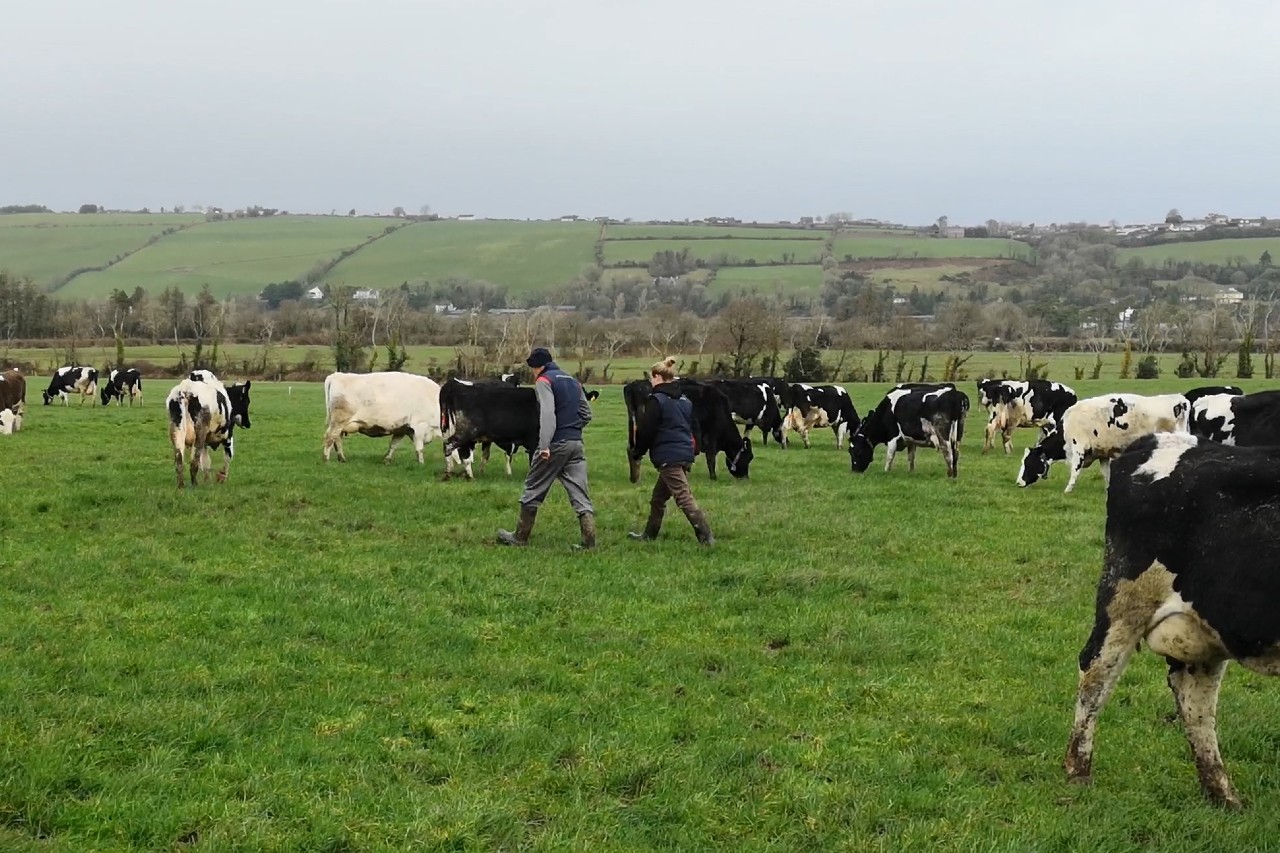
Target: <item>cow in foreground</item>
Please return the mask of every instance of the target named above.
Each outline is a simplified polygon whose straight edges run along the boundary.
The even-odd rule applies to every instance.
[[[1226,386],[1203,386],[1180,392],[1189,402],[1194,403],[1203,397],[1223,395],[1234,396],[1244,395],[1244,391],[1240,388],[1236,386],[1224,385]]]
[[[112,369],[101,390],[101,402],[104,407],[109,404],[111,399],[115,398],[118,406],[123,405],[123,400],[127,394],[131,408],[136,398],[139,405],[143,405],[142,376],[136,368],[124,369]]]
[[[21,372],[14,367],[0,372],[0,408],[12,410],[17,415],[25,414],[25,404],[26,382]]]
[[[1157,432],[1187,432],[1190,405],[1181,394],[1150,396],[1127,394],[1112,394],[1080,400],[1063,414],[1060,428],[1052,430],[1037,445],[1025,451],[1015,484],[1025,487],[1045,477],[1053,461],[1064,460],[1068,463],[1069,477],[1064,493],[1073,491],[1080,472],[1095,461],[1099,461],[1105,483],[1109,477],[1110,460],[1121,453],[1138,439]]]
[[[705,456],[710,479],[717,480],[716,458],[719,453],[724,453],[727,470],[736,479],[748,478],[750,465],[754,457],[751,439],[739,433],[727,396],[712,383],[685,379],[674,380],[673,389],[678,388],[680,393],[689,398],[693,405],[695,443],[697,452]],[[634,456],[638,417],[652,391],[652,384],[646,379],[629,382],[622,388],[628,419],[628,459],[631,483],[636,483],[640,480],[641,464]]]
[[[217,476],[218,483],[226,482],[234,452],[234,430],[237,424],[249,429],[250,382],[226,388],[220,381],[192,381],[189,377],[173,388],[166,398],[166,409],[168,414],[170,443],[173,449],[175,470],[178,488],[184,488],[183,471],[187,448],[191,450],[190,479],[192,486],[197,485],[197,473],[203,470],[207,484],[210,476],[210,449],[221,447],[224,452],[224,464]]]
[[[849,449],[852,471],[859,473],[864,472],[872,462],[875,445],[886,444],[886,472],[890,470],[896,452],[905,447],[908,453],[909,470],[914,471],[916,447],[931,446],[938,449],[946,464],[948,478],[958,477],[958,458],[969,402],[967,395],[950,385],[938,386],[893,388],[863,421],[850,440]]]
[[[22,416],[19,412],[12,408],[4,408],[0,410],[0,435],[8,435],[17,432],[21,429],[22,421]]]
[[[849,395],[842,386],[798,383],[792,386],[787,396],[792,406],[784,420],[783,428],[784,440],[790,430],[799,432],[805,449],[810,448],[809,431],[815,428],[831,427],[834,432],[837,451],[842,448],[848,436],[860,426],[861,421]]]
[[[1218,748],[1216,718],[1219,687],[1230,659],[1260,674],[1280,675],[1280,565],[1280,447],[1238,448],[1203,441],[1183,432],[1143,437],[1113,462],[1108,493],[1103,571],[1098,586],[1093,629],[1079,656],[1079,683],[1073,725],[1065,757],[1065,770],[1071,781],[1090,782],[1095,731],[1099,714],[1131,657],[1142,642],[1168,662],[1167,679],[1195,760],[1203,793],[1217,804],[1238,809],[1242,804],[1228,776]]]
[[[407,438],[412,439],[418,463],[424,464],[423,444],[440,435],[440,385],[427,377],[403,372],[381,372],[368,374],[333,373],[326,377],[324,387],[326,422],[322,454],[328,462],[335,449],[340,462],[346,461],[342,438],[356,432],[374,438],[390,436],[391,440],[382,462],[389,463],[397,446]]]
[[[68,394],[79,394],[81,407],[87,397],[93,404],[97,389],[98,372],[95,368],[84,366],[65,366],[57,369],[43,395],[44,405],[50,405],[55,397],[59,397],[65,407],[67,403]]]
[[[474,479],[473,464],[475,446],[481,443],[486,463],[490,445],[497,445],[507,456],[507,474],[511,474],[510,459],[521,448],[530,456],[537,450],[540,423],[536,392],[533,387],[517,387],[504,382],[478,382],[453,378],[447,381],[441,390],[439,424],[445,437],[446,479],[452,476],[455,463],[460,460],[467,480]]]
[[[1043,380],[1016,381],[995,379],[978,381],[980,403],[989,412],[982,453],[987,453],[993,445],[995,436],[999,433],[1006,456],[1012,453],[1012,437],[1016,429],[1023,427],[1041,427],[1042,438],[1059,423],[1064,412],[1079,400],[1073,389],[1061,383]]]
[[[1192,402],[1189,429],[1193,435],[1223,444],[1239,446],[1263,446],[1280,445],[1280,391],[1272,390],[1246,395],[1234,395],[1226,394],[1203,396]]]

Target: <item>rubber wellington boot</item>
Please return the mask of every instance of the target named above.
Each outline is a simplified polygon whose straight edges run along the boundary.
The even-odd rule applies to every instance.
[[[635,541],[649,541],[657,539],[660,531],[664,515],[664,508],[660,508],[652,509],[645,527],[642,533],[632,531],[628,533],[628,538]]]
[[[500,529],[497,533],[497,542],[504,545],[515,546],[523,546],[527,545],[532,529],[536,520],[537,508],[522,505],[515,533]]]
[[[715,544],[715,540],[704,512],[699,510],[689,514],[688,518],[695,532],[699,544],[707,546],[711,546]]]
[[[582,542],[574,546],[574,550],[593,550],[596,546],[596,530],[595,517],[593,513],[587,512],[579,516],[580,526],[582,538]]]

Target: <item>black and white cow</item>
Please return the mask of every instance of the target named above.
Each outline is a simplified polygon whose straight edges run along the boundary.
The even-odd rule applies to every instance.
[[[440,392],[440,427],[445,436],[446,478],[452,476],[455,454],[460,457],[467,479],[474,479],[472,464],[476,444],[496,445],[508,455],[507,469],[510,474],[510,457],[521,448],[531,457],[537,449],[540,424],[536,393],[533,387],[515,387],[503,382],[474,382],[455,378],[446,382]]]
[[[793,385],[788,383],[783,379],[775,377],[750,377],[746,381],[756,384],[767,384],[774,393],[780,408],[780,414],[784,415],[795,406],[793,395]]]
[[[184,465],[187,449],[191,448],[190,473],[191,484],[196,486],[198,471],[205,471],[205,483],[210,481],[210,448],[223,447],[225,464],[217,476],[218,483],[225,482],[234,453],[234,430],[237,424],[249,429],[250,382],[226,388],[220,381],[192,381],[189,377],[173,388],[166,399],[170,436],[178,488],[184,488]]]
[[[754,457],[751,440],[747,436],[739,434],[727,396],[712,383],[684,379],[675,381],[682,394],[689,398],[693,406],[696,451],[705,455],[710,479],[717,480],[716,456],[723,451],[729,473],[735,478],[748,478],[750,464]],[[622,388],[628,419],[628,459],[631,483],[639,482],[642,462],[633,458],[636,434],[636,420],[652,390],[650,382],[646,379],[629,382]]]
[[[21,430],[23,417],[15,408],[0,408],[0,435],[9,435],[17,432]]]
[[[1110,394],[1078,401],[1063,414],[1060,426],[1049,431],[1037,445],[1025,451],[1016,482],[1022,488],[1046,477],[1052,461],[1068,461],[1069,477],[1064,493],[1073,491],[1081,470],[1098,460],[1105,481],[1109,479],[1110,459],[1118,455],[1141,437],[1159,432],[1187,432],[1190,405],[1181,394],[1146,396],[1130,394]]]
[[[997,434],[1001,434],[1005,455],[1012,453],[1012,435],[1017,428],[1034,426],[1042,428],[1042,439],[1060,420],[1066,410],[1079,400],[1073,389],[1061,383],[1043,380],[1016,381],[1015,380],[979,380],[978,385],[981,404],[988,412],[983,449],[984,454],[990,450]]]
[[[792,384],[789,396],[792,406],[783,422],[784,438],[789,430],[800,432],[804,448],[810,448],[809,431],[815,428],[830,427],[834,432],[837,450],[842,448],[847,437],[860,426],[861,420],[847,392],[839,385]]]
[[[93,404],[96,393],[98,373],[95,368],[84,366],[65,366],[57,369],[43,395],[44,405],[50,405],[55,397],[59,397],[65,407],[67,403],[67,395],[72,394],[79,394],[81,406],[87,397]]]
[[[1224,394],[1203,396],[1192,402],[1189,427],[1193,435],[1223,444],[1241,446],[1269,446],[1280,445],[1280,389],[1245,395]]]
[[[895,388],[886,395],[872,412],[868,414],[850,440],[849,449],[852,470],[859,473],[865,471],[872,461],[875,445],[886,444],[886,472],[890,470],[896,452],[905,447],[908,453],[909,470],[914,471],[915,449],[919,446],[932,446],[938,449],[946,464],[948,478],[958,476],[958,458],[969,402],[967,395],[952,386],[939,387]]]
[[[778,399],[771,386],[771,380],[725,379],[712,379],[707,382],[718,389],[726,396],[735,419],[744,425],[743,435],[747,437],[752,428],[760,428],[763,443],[767,444],[768,437],[771,433],[779,445],[785,447],[782,429],[782,416]]]
[[[1188,401],[1193,403],[1200,398],[1208,396],[1224,395],[1237,396],[1244,394],[1243,390],[1236,386],[1223,385],[1225,386],[1203,386],[1191,389],[1185,392],[1180,392]]]
[[[326,424],[322,455],[327,462],[335,449],[340,462],[346,461],[343,445],[344,436],[356,433],[376,438],[390,436],[391,440],[383,461],[389,463],[397,446],[407,438],[412,440],[419,465],[424,463],[423,446],[441,434],[440,385],[428,377],[396,371],[365,374],[334,373],[327,376],[324,385]]]
[[[1256,673],[1280,676],[1280,565],[1280,447],[1241,448],[1204,441],[1183,432],[1143,437],[1114,461],[1108,490],[1103,568],[1097,591],[1093,629],[1079,656],[1079,680],[1074,719],[1064,765],[1069,779],[1085,783],[1091,780],[1094,739],[1099,714],[1134,652],[1143,643],[1168,663],[1167,679],[1195,760],[1203,793],[1218,805],[1241,807],[1219,752],[1216,728],[1217,696],[1228,661],[1234,660]]]
[[[104,408],[114,396],[118,406],[123,405],[123,400],[127,393],[131,408],[136,398],[139,405],[143,405],[142,375],[136,368],[124,369],[111,369],[108,379],[101,387],[101,401]]]

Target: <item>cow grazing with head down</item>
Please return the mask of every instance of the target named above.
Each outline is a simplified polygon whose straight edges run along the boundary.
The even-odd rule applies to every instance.
[[[84,366],[65,366],[57,369],[50,381],[50,385],[43,393],[44,405],[50,405],[55,397],[60,398],[65,407],[67,403],[68,394],[79,394],[81,406],[87,397],[93,404],[97,391],[97,382],[98,374],[95,368]]]
[[[342,438],[356,432],[371,437],[392,437],[382,462],[389,463],[396,448],[407,438],[412,440],[418,463],[424,464],[423,445],[440,434],[440,386],[428,377],[402,372],[393,371],[365,374],[333,373],[326,377],[324,385],[326,420],[322,455],[327,462],[335,449],[340,462],[346,461]]]
[[[754,457],[751,439],[739,433],[727,397],[712,383],[681,379],[669,384],[693,403],[693,427],[696,452],[704,454],[710,479],[717,480],[716,458],[719,453],[724,453],[727,468],[732,477],[739,479],[748,478],[750,464]],[[622,388],[628,419],[628,459],[631,483],[636,483],[640,480],[641,462],[634,457],[638,418],[652,391],[652,384],[646,379],[629,382]]]
[[[1064,412],[1079,399],[1074,390],[1060,383],[1043,380],[1016,381],[1015,380],[978,380],[978,386],[981,404],[988,412],[983,451],[984,455],[993,446],[995,435],[1000,434],[1006,456],[1012,452],[1012,437],[1015,430],[1021,427],[1041,427],[1043,437],[1059,423]]]
[[[1238,808],[1241,804],[1220,756],[1216,728],[1217,698],[1226,666],[1231,659],[1260,674],[1280,675],[1280,565],[1280,447],[1240,448],[1203,441],[1183,432],[1142,437],[1114,461],[1107,495],[1104,561],[1097,592],[1093,629],[1079,656],[1079,683],[1073,724],[1064,761],[1067,774],[1073,781],[1090,782],[1097,719],[1134,651],[1143,643],[1168,662],[1167,680],[1192,751],[1204,795],[1217,804]]]
[[[896,452],[905,447],[908,453],[909,470],[914,471],[915,449],[920,446],[931,446],[938,449],[946,464],[948,478],[958,477],[958,458],[969,402],[967,395],[950,385],[893,388],[863,421],[850,440],[849,449],[852,471],[861,473],[870,466],[876,445],[886,444],[886,472],[890,470]]]
[[[726,379],[711,379],[706,383],[721,391],[728,400],[733,417],[744,425],[743,436],[747,436],[752,428],[760,428],[763,443],[767,444],[768,436],[772,435],[781,447],[786,447],[782,429],[782,416],[778,399],[769,380]]]
[[[829,427],[833,430],[837,449],[842,448],[848,435],[860,426],[861,420],[847,392],[842,387],[835,385],[814,385],[798,383],[791,387],[788,397],[792,405],[783,424],[784,439],[790,429],[800,433],[805,450],[810,447],[808,431],[815,428]]]
[[[0,408],[11,409],[19,416],[25,413],[25,400],[26,384],[25,379],[21,372],[14,367],[0,372]]]
[[[1111,394],[1078,401],[1064,413],[1060,427],[1052,430],[1035,446],[1025,451],[1015,484],[1025,487],[1045,477],[1053,461],[1064,460],[1068,461],[1069,477],[1064,493],[1073,491],[1080,472],[1095,461],[1099,462],[1105,482],[1109,477],[1110,460],[1141,437],[1159,432],[1187,432],[1190,405],[1181,394],[1146,396],[1128,394]]]
[[[210,476],[210,450],[221,446],[224,452],[224,466],[217,476],[218,483],[225,482],[234,453],[234,430],[237,425],[249,429],[250,382],[226,388],[219,380],[193,381],[189,377],[173,388],[166,398],[166,408],[168,413],[170,442],[173,449],[175,470],[178,488],[184,488],[183,471],[187,448],[191,449],[190,482],[196,486],[198,471],[204,471],[206,484]]]
[[[460,459],[467,479],[474,479],[472,465],[475,445],[482,444],[486,460],[489,445],[496,445],[507,454],[507,473],[510,474],[510,457],[521,448],[531,457],[536,450],[539,438],[540,416],[535,389],[531,387],[514,387],[506,383],[476,382],[454,378],[447,381],[440,392],[440,427],[445,436],[446,478],[452,476],[455,459]]]
[[[1224,444],[1239,446],[1267,446],[1280,445],[1280,391],[1274,390],[1245,395],[1226,394],[1203,396],[1192,402],[1189,426],[1190,432],[1198,437]]]
[[[101,394],[101,403],[105,407],[114,396],[118,406],[123,405],[124,397],[128,396],[131,408],[136,398],[139,405],[143,404],[142,376],[136,368],[124,369],[111,369],[107,381],[102,385]]]

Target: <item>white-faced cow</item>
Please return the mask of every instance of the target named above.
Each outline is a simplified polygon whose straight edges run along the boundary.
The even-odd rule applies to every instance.
[[[95,368],[84,366],[65,366],[57,369],[43,395],[44,405],[50,405],[55,397],[60,398],[65,407],[67,403],[68,394],[78,394],[82,405],[87,397],[92,403],[96,402],[98,372]]]
[[[123,400],[127,395],[131,408],[136,398],[139,405],[143,405],[142,376],[136,368],[122,369],[112,369],[107,380],[103,385],[101,391],[101,402],[104,407],[109,403],[111,399],[115,398],[118,406],[123,405]]]
[[[224,452],[224,464],[217,476],[218,483],[226,481],[234,451],[234,430],[237,424],[249,429],[250,382],[226,388],[220,381],[192,381],[189,377],[173,388],[166,398],[170,437],[178,488],[184,488],[184,465],[187,449],[191,449],[190,472],[191,485],[196,486],[198,471],[204,471],[206,484],[210,476],[210,449],[221,447]]]
[[[25,378],[17,368],[9,368],[0,373],[0,408],[11,409],[18,415],[25,415],[25,399],[26,385]]]
[[[445,435],[446,479],[452,476],[455,458],[460,459],[467,479],[474,479],[473,462],[475,445],[480,444],[485,448],[495,444],[508,455],[507,469],[510,474],[510,457],[521,448],[531,457],[536,450],[539,438],[540,420],[535,388],[529,387],[516,387],[500,382],[477,382],[455,378],[446,382],[440,393],[440,427]]]
[[[0,435],[8,435],[20,431],[22,424],[22,415],[13,408],[0,408]]]
[[[1065,410],[1077,402],[1077,396],[1073,389],[1061,383],[1044,380],[1017,381],[1016,380],[979,380],[978,385],[981,404],[988,412],[983,449],[984,454],[990,450],[997,434],[1001,435],[1005,455],[1012,453],[1012,436],[1019,427],[1041,427],[1042,438],[1059,422]]]
[[[1064,493],[1073,491],[1081,470],[1098,460],[1105,482],[1109,477],[1109,461],[1143,436],[1159,432],[1187,432],[1190,405],[1181,394],[1146,396],[1130,394],[1111,394],[1078,401],[1064,413],[1060,428],[1053,429],[1035,446],[1025,451],[1016,481],[1017,485],[1025,487],[1045,477],[1053,461],[1068,461],[1069,477]]]
[[[1223,444],[1239,446],[1280,446],[1280,391],[1272,390],[1246,395],[1234,395],[1226,394],[1203,396],[1192,402],[1189,429],[1193,435]]]
[[[412,439],[418,463],[424,464],[423,444],[440,435],[440,385],[427,377],[403,372],[381,372],[368,374],[334,373],[327,376],[324,384],[326,423],[322,455],[325,461],[329,461],[332,451],[336,450],[339,461],[346,462],[343,444],[344,436],[355,433],[377,438],[390,436],[391,440],[383,461],[389,463],[396,448],[406,438]]]
[[[799,383],[792,385],[788,397],[791,401],[792,407],[788,412],[783,425],[784,439],[790,429],[799,432],[805,449],[810,448],[809,433],[811,429],[829,427],[833,430],[837,449],[842,448],[847,437],[860,426],[861,421],[851,399],[845,389],[836,385],[814,385]]]
[[[948,477],[958,477],[958,458],[969,402],[967,395],[948,385],[894,388],[886,395],[872,412],[868,414],[850,440],[849,449],[852,471],[860,473],[868,468],[873,458],[875,445],[886,444],[886,472],[890,470],[896,452],[906,447],[908,454],[909,470],[914,471],[915,449],[919,446],[931,446],[938,449],[946,464]]]
[[[769,380],[725,379],[712,379],[707,382],[722,392],[729,401],[730,409],[735,419],[744,425],[743,435],[747,437],[752,428],[760,428],[763,443],[767,444],[768,437],[771,433],[779,446],[786,447],[782,429],[782,416],[778,399]]]
[[[739,432],[726,395],[713,383],[683,379],[674,381],[673,390],[678,387],[693,405],[695,450],[705,456],[710,479],[717,480],[716,458],[719,453],[724,453],[726,465],[731,476],[737,479],[748,478],[750,465],[754,457],[751,439]],[[631,483],[636,483],[640,480],[641,461],[635,458],[637,419],[652,391],[651,383],[646,379],[629,382],[622,388],[628,421],[628,459]]]
[[[1241,806],[1219,753],[1216,728],[1217,697],[1227,663],[1233,660],[1258,673],[1280,676],[1280,566],[1280,447],[1233,448],[1177,432],[1143,437],[1113,462],[1107,497],[1104,561],[1097,593],[1093,629],[1079,656],[1079,681],[1074,720],[1065,758],[1066,775],[1074,781],[1090,782],[1096,725],[1101,711],[1134,651],[1143,643],[1168,663],[1167,679],[1195,761],[1204,795],[1227,808]]]

